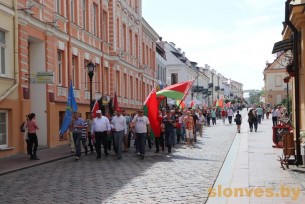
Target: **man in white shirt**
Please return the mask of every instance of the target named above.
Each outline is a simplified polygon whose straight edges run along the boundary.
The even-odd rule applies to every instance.
[[[132,126],[135,130],[136,136],[136,142],[137,148],[140,154],[140,158],[143,159],[144,159],[145,150],[145,146],[147,135],[147,134],[151,134],[150,133],[149,119],[145,116],[144,117],[144,113],[142,109],[140,109],[137,116],[135,116],[132,122]]]
[[[114,134],[114,139],[115,145],[117,149],[117,153],[118,159],[121,159],[122,147],[123,142],[123,138],[127,136],[127,127],[126,118],[122,115],[122,111],[119,107],[116,111],[116,115],[112,118],[112,122]]]
[[[107,150],[108,142],[108,135],[110,135],[111,128],[110,125],[108,118],[104,116],[102,116],[102,114],[101,110],[97,110],[96,112],[97,116],[93,121],[92,125],[91,132],[92,137],[94,137],[96,142],[96,149],[97,155],[96,159],[100,159],[101,157],[101,144],[103,144],[104,152],[105,156],[107,157],[109,154]]]

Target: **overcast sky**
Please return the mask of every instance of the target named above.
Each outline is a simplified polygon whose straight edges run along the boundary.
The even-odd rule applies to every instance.
[[[266,65],[266,61],[273,62],[275,58],[271,53],[274,43],[282,39],[281,33],[283,28],[285,0],[220,0],[216,1],[200,0],[142,0],[142,13],[144,18],[163,39],[164,41],[173,42],[186,53],[186,56],[189,60],[197,62],[199,66],[210,65],[210,67],[226,77],[244,84],[244,89],[261,89],[263,86],[263,71]]]

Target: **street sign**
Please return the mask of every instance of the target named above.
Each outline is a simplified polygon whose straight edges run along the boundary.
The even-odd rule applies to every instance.
[[[37,72],[35,76],[35,74],[31,75],[31,80],[30,80],[32,84],[53,84],[54,82],[54,72]]]

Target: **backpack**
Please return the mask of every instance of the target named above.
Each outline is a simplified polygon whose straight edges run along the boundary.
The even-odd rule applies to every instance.
[[[20,127],[20,132],[25,132],[25,128],[24,125],[25,127],[25,122],[23,122]]]

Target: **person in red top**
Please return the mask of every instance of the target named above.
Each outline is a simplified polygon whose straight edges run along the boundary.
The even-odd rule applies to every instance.
[[[38,140],[36,132],[36,130],[39,130],[39,128],[36,121],[35,114],[36,113],[31,113],[28,117],[27,127],[28,129],[29,145],[30,155],[30,159],[33,160],[39,160],[39,159],[36,154],[38,145]]]
[[[186,128],[186,132],[187,146],[189,147],[190,143],[194,148],[193,142],[194,138],[194,132],[193,134],[194,126],[194,121],[190,111],[187,111],[187,115],[184,119],[184,122],[186,127],[184,128]]]
[[[222,118],[223,124],[225,124],[226,116],[227,118],[227,113],[225,109],[223,108],[221,112],[221,116]]]
[[[164,150],[164,137],[165,127],[163,123],[162,122],[163,119],[161,111],[159,111],[159,115],[158,120],[159,123],[161,128],[160,129],[160,135],[155,135],[155,139],[156,149],[155,153],[159,153],[159,147],[161,146],[163,152]]]

